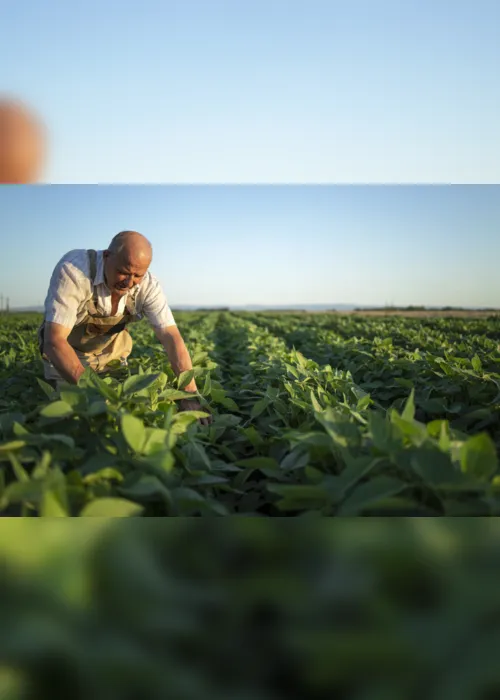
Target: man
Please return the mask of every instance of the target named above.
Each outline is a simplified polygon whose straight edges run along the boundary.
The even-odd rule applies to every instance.
[[[150,243],[140,232],[124,231],[114,237],[108,249],[103,251],[85,250],[73,250],[63,256],[54,269],[45,303],[44,321],[39,330],[39,343],[44,365],[45,379],[58,388],[63,382],[76,384],[87,366],[101,373],[112,360],[126,360],[132,349],[132,338],[125,326],[146,317],[153,327],[157,338],[164,348],[176,375],[193,367],[190,357],[160,284],[148,270],[152,260],[152,248]],[[181,410],[203,410],[199,402],[193,399],[179,401]],[[189,392],[198,391],[194,378],[184,389]],[[211,423],[211,418],[203,418],[200,422],[205,425]]]

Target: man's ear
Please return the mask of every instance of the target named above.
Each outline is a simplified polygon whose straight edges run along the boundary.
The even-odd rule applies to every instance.
[[[105,259],[109,258],[109,257],[111,254],[109,250],[104,250],[103,253],[103,258]]]

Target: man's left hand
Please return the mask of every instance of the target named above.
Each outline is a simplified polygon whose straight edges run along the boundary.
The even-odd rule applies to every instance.
[[[208,412],[207,408],[203,407],[199,401],[193,398],[194,399],[181,399],[179,402],[179,409],[182,411],[195,411]],[[198,420],[202,425],[207,426],[211,424],[213,420],[212,416],[207,416]]]

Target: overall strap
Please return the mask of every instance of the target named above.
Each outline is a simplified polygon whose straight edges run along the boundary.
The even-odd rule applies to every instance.
[[[89,261],[90,273],[90,279],[92,292],[92,298],[89,302],[89,306],[92,314],[96,314],[97,312],[98,296],[97,289],[94,285],[94,281],[96,276],[97,270],[97,252],[90,248],[87,252]]]

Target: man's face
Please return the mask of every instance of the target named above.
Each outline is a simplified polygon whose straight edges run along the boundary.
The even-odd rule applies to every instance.
[[[113,294],[122,296],[142,281],[149,267],[150,261],[143,256],[135,256],[132,254],[115,255],[109,251],[104,251],[104,265],[106,282],[108,287]]]

